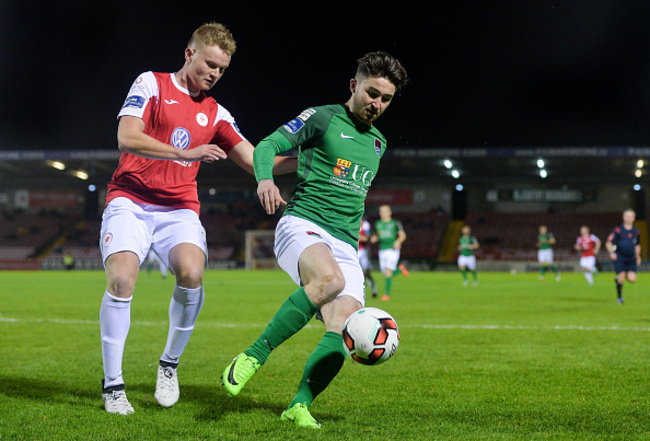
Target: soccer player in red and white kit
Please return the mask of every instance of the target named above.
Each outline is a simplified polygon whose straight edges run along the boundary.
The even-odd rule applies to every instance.
[[[213,87],[229,66],[236,44],[229,30],[221,24],[206,23],[194,32],[185,50],[184,66],[176,73],[144,72],[135,80],[118,115],[117,147],[122,151],[118,167],[109,183],[102,223],[100,245],[107,278],[107,285],[100,311],[100,322],[104,373],[102,398],[107,412],[126,415],[134,412],[126,397],[122,368],[124,348],[130,325],[130,306],[139,269],[151,247],[177,279],[169,309],[170,323],[167,342],[160,359],[154,397],[161,406],[170,407],[180,398],[176,368],[192,332],[204,299],[202,283],[207,254],[205,231],[200,222],[196,177],[200,162],[212,162],[230,158],[247,171],[253,173],[253,146],[239,131],[231,114],[205,93]],[[295,171],[297,161],[285,158],[275,162],[274,173]]]
[[[369,241],[371,236],[371,225],[366,219],[362,219],[359,234],[358,250],[357,251],[360,265],[363,271],[365,281],[371,289],[373,299],[377,297],[377,288],[374,280],[371,274],[372,266],[370,259]]]
[[[590,285],[594,285],[594,276],[597,275],[596,258],[601,246],[601,242],[599,238],[593,234],[591,234],[588,226],[584,225],[580,227],[580,235],[577,239],[575,246],[574,246],[576,250],[581,252],[580,265],[583,270],[583,274]]]

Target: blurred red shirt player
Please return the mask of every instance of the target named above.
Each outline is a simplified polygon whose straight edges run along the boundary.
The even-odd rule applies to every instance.
[[[590,233],[589,227],[583,225],[580,229],[580,236],[576,239],[575,249],[581,252],[580,265],[583,270],[584,275],[590,285],[594,284],[593,276],[598,273],[596,266],[596,258],[601,246],[601,242],[598,237]]]

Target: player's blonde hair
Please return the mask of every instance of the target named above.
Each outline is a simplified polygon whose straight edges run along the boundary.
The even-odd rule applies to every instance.
[[[230,56],[234,54],[236,50],[236,43],[231,32],[221,23],[210,22],[204,24],[195,30],[188,43],[188,48],[198,49],[210,46],[217,46]]]

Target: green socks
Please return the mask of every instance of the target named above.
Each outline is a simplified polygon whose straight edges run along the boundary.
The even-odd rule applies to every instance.
[[[290,295],[281,306],[257,340],[245,351],[245,354],[254,357],[262,364],[266,362],[272,350],[277,347],[305,326],[317,312],[319,308],[313,304],[306,294],[304,288],[305,287],[301,287]]]
[[[346,353],[343,347],[342,338],[340,334],[333,332],[326,332],[321,340],[306,362],[301,381],[297,393],[289,406],[289,409],[297,403],[305,403],[309,409],[313,400],[326,388],[339,372],[345,360]]]
[[[386,295],[390,295],[390,293],[392,285],[392,277],[386,277],[386,281],[385,292]]]

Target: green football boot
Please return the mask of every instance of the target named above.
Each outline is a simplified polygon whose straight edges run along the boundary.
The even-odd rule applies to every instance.
[[[321,424],[316,421],[310,413],[308,408],[305,403],[298,403],[283,412],[281,416],[281,421],[291,421],[297,426],[310,428],[317,429],[321,429]]]
[[[261,366],[258,360],[251,356],[241,353],[227,366],[222,375],[222,384],[231,396],[237,396],[246,383],[257,371]]]

